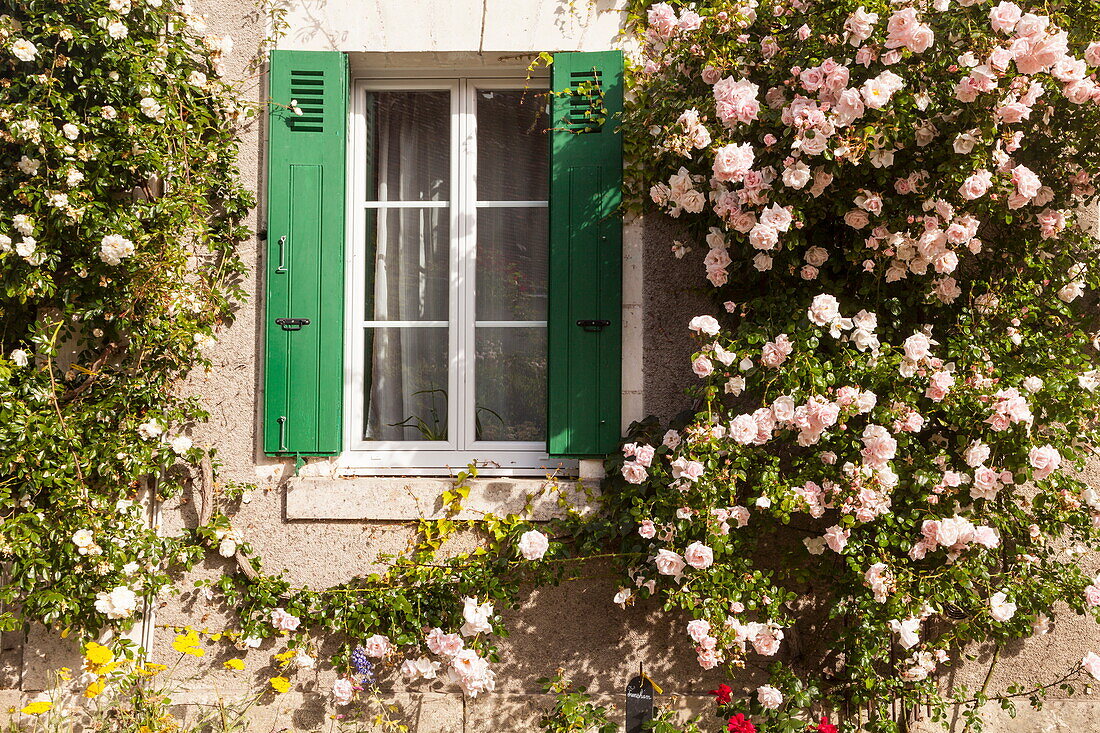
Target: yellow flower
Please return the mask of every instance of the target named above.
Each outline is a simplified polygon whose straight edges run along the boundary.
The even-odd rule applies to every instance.
[[[61,680],[67,681],[72,680],[71,669],[67,667],[61,667],[58,671],[58,675]]]
[[[109,648],[94,642],[89,642],[85,648],[85,658],[90,665],[96,667],[110,663],[114,658],[113,651]]]
[[[273,659],[279,662],[281,667],[285,667],[289,664],[289,660],[296,655],[296,651],[292,649],[288,649],[281,653],[273,655]]]
[[[139,673],[148,676],[153,676],[167,669],[166,665],[154,663],[148,663],[142,668],[138,669]]]
[[[30,715],[40,715],[48,711],[53,707],[52,702],[46,701],[38,701],[27,705],[21,709],[22,713]]]
[[[180,653],[200,657],[205,654],[205,650],[199,646],[199,638],[197,632],[191,631],[186,634],[182,634],[176,637],[172,644],[173,649]]]
[[[102,677],[89,684],[84,693],[84,697],[89,698],[93,698],[99,695],[103,690],[105,686],[104,680]]]
[[[224,662],[223,665],[225,668],[235,670],[244,670],[244,664],[243,660],[234,658],[235,659],[230,659]]]
[[[215,642],[220,641],[223,636],[221,632],[220,632],[209,635],[209,641]]]
[[[286,677],[278,676],[270,679],[270,686],[278,693],[285,693],[289,691],[290,687],[290,682]]]

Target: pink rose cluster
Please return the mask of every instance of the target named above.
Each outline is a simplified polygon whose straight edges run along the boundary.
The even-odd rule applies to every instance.
[[[689,636],[696,645],[697,659],[700,666],[704,669],[709,670],[718,666],[725,659],[722,650],[718,648],[718,639],[711,634],[711,624],[703,619],[694,619],[687,624],[687,632]]]
[[[956,515],[951,517],[923,521],[921,527],[921,538],[912,547],[909,552],[909,557],[914,560],[924,559],[928,553],[941,548],[947,550],[948,563],[956,559],[973,544],[995,550],[1000,544],[1000,536],[995,528],[981,525],[976,526],[966,518]]]
[[[624,458],[633,459],[624,463],[621,470],[623,476],[626,481],[633,484],[642,484],[648,477],[647,469],[651,466],[655,451],[655,447],[645,444],[627,443],[622,447]]]
[[[922,53],[932,46],[934,39],[934,33],[929,25],[920,21],[914,8],[907,8],[894,12],[888,20],[886,49],[905,48],[914,53]]]
[[[736,80],[732,77],[726,77],[721,79],[713,85],[712,92],[715,102],[718,119],[729,127],[733,127],[739,123],[748,123],[755,120],[760,110],[760,104],[758,99],[759,87],[755,84],[745,79]]]
[[[725,623],[732,631],[734,635],[734,642],[743,654],[747,649],[747,645],[751,644],[755,652],[763,656],[774,656],[779,650],[781,643],[785,636],[781,626],[773,622],[764,623],[760,622],[742,622],[735,617],[728,617]]]
[[[993,413],[984,421],[994,430],[999,432],[1007,430],[1014,424],[1019,423],[1030,425],[1033,420],[1033,415],[1025,397],[1014,387],[1000,390],[993,395]]]
[[[674,9],[666,3],[657,3],[647,10],[648,34],[655,40],[666,41],[678,34],[689,33],[697,30],[702,26],[703,18],[693,10],[684,8],[678,16]]]
[[[798,440],[800,445],[807,446],[817,443],[825,431],[836,424],[842,408],[838,403],[814,396],[807,399],[805,403],[798,405],[790,396],[781,396],[769,407],[762,407],[753,412],[739,415],[732,419],[729,428],[729,437],[735,442],[742,445],[763,445],[771,439],[777,429],[790,429],[799,431]]]

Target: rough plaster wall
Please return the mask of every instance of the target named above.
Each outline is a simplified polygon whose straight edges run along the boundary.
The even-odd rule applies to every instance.
[[[665,421],[693,405],[685,390],[699,381],[691,370],[691,356],[696,348],[686,325],[693,316],[705,314],[718,315],[713,304],[701,286],[707,284],[703,277],[702,259],[706,251],[706,245],[691,242],[679,222],[666,216],[651,214],[646,216],[643,238],[644,256],[644,333],[644,410],[647,415],[655,415]],[[691,251],[679,260],[672,253],[672,243],[678,240],[691,247]]]

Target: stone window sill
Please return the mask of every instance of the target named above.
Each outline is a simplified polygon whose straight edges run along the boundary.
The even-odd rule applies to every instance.
[[[317,477],[297,476],[286,483],[286,516],[288,520],[349,520],[414,521],[420,519],[438,519],[446,516],[440,496],[454,484],[450,479],[410,477]],[[488,513],[499,515],[516,514],[533,521],[543,521],[566,516],[569,506],[583,513],[595,511],[599,481],[555,480],[499,477],[468,480],[470,491],[455,519],[481,519]]]

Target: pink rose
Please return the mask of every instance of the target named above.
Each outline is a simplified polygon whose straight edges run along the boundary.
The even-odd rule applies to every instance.
[[[696,569],[705,569],[709,567],[713,564],[713,552],[711,548],[697,541],[690,544],[686,549],[684,555],[684,559],[688,565]]]
[[[757,688],[757,698],[760,703],[765,709],[772,710],[779,708],[782,704],[784,699],[782,693],[775,687],[769,685],[765,685]]]
[[[659,3],[650,7],[647,13],[647,18],[650,29],[660,38],[667,38],[671,37],[675,30],[677,21],[675,11],[666,3]]]
[[[645,467],[636,462],[625,462],[621,468],[621,472],[624,478],[628,483],[635,484],[642,484],[648,477],[648,473]]]
[[[694,642],[699,643],[709,636],[711,627],[710,623],[702,619],[693,619],[687,623],[687,632],[689,636]]]
[[[355,692],[355,688],[352,682],[346,678],[339,678],[333,684],[331,691],[335,705],[346,705],[351,702]]]
[[[981,170],[974,173],[965,180],[959,190],[961,197],[966,200],[974,200],[983,196],[990,189],[992,182],[992,174],[986,170]]]
[[[643,539],[652,539],[656,533],[656,529],[653,521],[648,519],[640,521],[638,532]]]
[[[903,345],[905,357],[913,361],[920,361],[929,355],[931,343],[929,338],[922,333],[915,333],[906,339]]]
[[[371,657],[380,658],[386,656],[389,652],[393,650],[393,646],[387,637],[379,634],[375,634],[365,640],[362,645],[365,653]]]
[[[704,469],[702,464],[697,461],[690,460],[684,457],[679,457],[671,463],[673,478],[684,478],[690,481],[695,481],[701,477]]]
[[[1060,453],[1053,447],[1049,445],[1032,448],[1029,452],[1028,456],[1030,465],[1034,468],[1033,477],[1037,480],[1041,480],[1046,478],[1052,473],[1060,467],[1061,461]]]
[[[742,180],[751,167],[755,159],[751,144],[745,143],[739,145],[730,143],[717,149],[713,166],[714,177],[720,181],[738,182]]]
[[[867,226],[869,222],[869,217],[867,213],[861,209],[856,208],[851,210],[844,215],[844,220],[847,225],[854,229],[858,230]]]
[[[275,608],[270,615],[270,620],[273,627],[279,631],[288,632],[297,630],[300,624],[299,618],[287,612],[282,608]]]
[[[706,357],[700,354],[692,363],[692,370],[698,377],[703,378],[713,373],[713,363]]]
[[[654,559],[658,572],[664,575],[679,576],[681,575],[686,565],[685,561],[679,554],[665,549],[660,549],[657,553]]]
[[[442,656],[454,656],[464,648],[464,641],[458,634],[452,633],[444,633],[441,628],[436,627],[431,629],[425,637],[426,644],[430,652]]]
[[[830,549],[839,554],[843,552],[850,536],[850,530],[842,529],[839,525],[835,525],[827,529],[824,539]]]
[[[991,9],[989,13],[990,23],[994,30],[1001,32],[1007,35],[1011,33],[1022,16],[1022,11],[1015,3],[1009,2],[1001,2]]]
[[[1090,651],[1084,655],[1081,663],[1084,670],[1100,682],[1100,656]]]
[[[720,326],[718,322],[714,317],[707,315],[693,317],[689,323],[689,330],[698,333],[702,333],[709,336],[714,336],[719,332]]]

